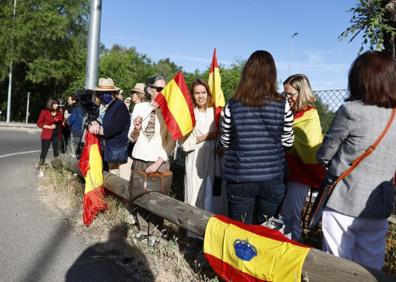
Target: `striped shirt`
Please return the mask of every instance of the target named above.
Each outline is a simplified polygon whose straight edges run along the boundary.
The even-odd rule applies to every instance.
[[[285,105],[284,126],[282,135],[281,136],[281,142],[284,147],[289,148],[293,146],[294,138],[294,133],[292,128],[294,119],[290,106],[288,102],[286,102]],[[223,147],[227,148],[230,146],[232,138],[232,126],[233,128],[231,117],[231,113],[229,109],[228,103],[221,113],[222,120],[221,127],[221,131],[220,142]]]

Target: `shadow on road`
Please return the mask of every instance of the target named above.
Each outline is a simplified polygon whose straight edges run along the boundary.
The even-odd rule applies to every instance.
[[[89,281],[156,281],[151,271],[143,253],[136,247],[129,244],[126,239],[128,234],[129,227],[125,224],[120,224],[115,226],[110,230],[108,240],[103,243],[98,243],[91,246],[84,251],[74,263],[68,271],[65,278],[65,282]]]

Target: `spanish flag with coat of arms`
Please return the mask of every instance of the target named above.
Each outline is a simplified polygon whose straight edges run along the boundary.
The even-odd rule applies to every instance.
[[[185,136],[194,129],[195,123],[194,108],[192,98],[190,94],[183,75],[180,70],[157,96],[155,99],[161,109],[163,117],[168,129],[171,134],[173,139],[177,140]]]
[[[212,268],[224,281],[269,281],[278,282],[301,281],[302,267],[310,248],[286,238],[281,232],[259,225],[250,225],[219,215],[210,218],[206,227],[204,242],[204,254]]]
[[[99,137],[86,130],[85,143],[80,160],[79,165],[82,174],[85,180],[85,185],[83,201],[83,221],[86,226],[90,225],[96,216],[98,212],[106,209],[107,205],[104,200],[103,171],[102,159],[100,151]]]

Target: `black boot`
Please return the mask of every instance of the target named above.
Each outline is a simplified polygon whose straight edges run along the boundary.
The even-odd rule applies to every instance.
[[[39,165],[41,167],[43,167],[45,163],[45,160],[42,158],[40,158]]]

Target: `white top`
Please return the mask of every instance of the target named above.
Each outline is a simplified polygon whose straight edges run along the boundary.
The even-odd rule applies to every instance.
[[[142,123],[142,127],[136,142],[132,153],[132,157],[144,161],[156,161],[159,157],[165,161],[169,160],[168,159],[168,155],[170,155],[173,150],[175,146],[175,141],[173,141],[171,136],[168,131],[161,112],[160,109],[156,109],[148,102],[143,102],[135,105],[134,109],[131,116],[131,126],[128,133],[128,139],[133,129],[133,120],[139,116],[143,119]],[[150,113],[155,109],[156,114],[155,119],[155,132],[153,137],[149,140],[145,134],[145,130],[147,126],[150,119]]]

